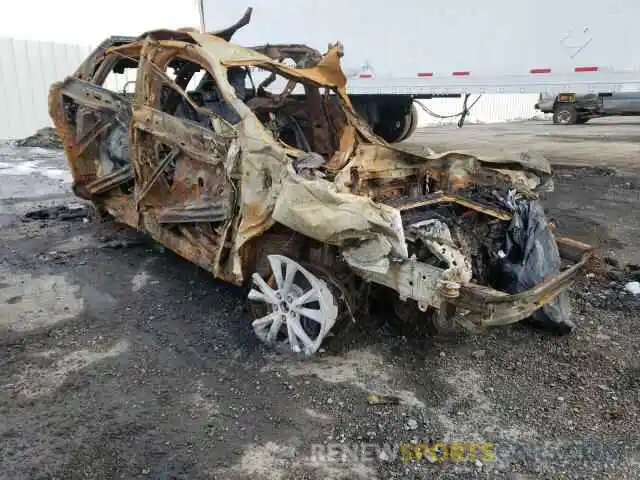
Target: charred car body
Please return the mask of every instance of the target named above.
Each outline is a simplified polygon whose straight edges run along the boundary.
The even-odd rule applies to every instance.
[[[135,38],[112,37],[99,46],[71,77],[50,87],[49,112],[63,142],[73,176],[75,193],[126,224],[150,234],[154,239],[225,281],[248,286],[255,333],[267,344],[312,356],[328,334],[354,319],[367,303],[369,288],[378,288],[396,297],[397,311],[447,330],[460,327],[477,331],[534,316],[568,331],[571,326],[563,293],[589,258],[589,246],[552,236],[535,195],[552,186],[550,167],[544,159],[522,153],[514,158],[482,157],[465,152],[413,154],[387,144],[355,113],[346,94],[346,79],[340,67],[342,44],[333,45],[324,56],[303,45],[271,45],[246,49],[228,42],[234,32],[248,22],[248,17],[221,33],[157,30]],[[102,86],[109,74],[129,68],[137,69],[134,93],[111,91]],[[574,264],[563,267],[558,250],[570,252]],[[255,73],[264,73],[264,80],[256,86]],[[280,84],[281,92],[268,91],[272,84]]]

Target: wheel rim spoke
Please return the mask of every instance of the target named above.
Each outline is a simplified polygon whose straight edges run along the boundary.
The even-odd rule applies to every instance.
[[[252,321],[252,326],[257,336],[262,340],[267,341],[268,337],[268,332],[273,328],[273,324],[279,320],[282,316],[276,312],[273,312],[263,317]]]
[[[254,282],[268,300],[270,303],[277,304],[278,300],[273,289],[269,286],[259,274],[255,273],[251,276]]]
[[[281,289],[281,293],[286,296],[290,291],[293,284],[294,279],[298,270],[294,264],[289,263],[285,263],[285,277]]]
[[[287,322],[287,340],[291,349],[294,353],[298,353],[301,352],[301,349],[297,339],[292,328],[291,323],[292,322]]]
[[[272,323],[267,336],[267,342],[271,343],[276,340],[277,336],[282,325],[285,321],[282,315],[277,315],[277,317]]]
[[[306,304],[318,300],[317,290],[312,288],[296,299],[291,303],[291,308],[296,308],[301,307]]]
[[[300,315],[322,324],[323,317],[324,317],[323,313],[320,309],[302,308],[297,308],[296,311]]]
[[[281,290],[283,285],[282,268],[283,263],[278,256],[269,256],[268,259],[272,272],[275,278],[275,282],[278,289]],[[286,269],[286,263],[285,266]]]
[[[298,319],[289,318],[287,322],[288,326],[290,326],[290,332],[292,332],[294,337],[294,341],[299,340],[302,344],[305,352],[310,353],[315,350],[313,341],[309,337],[304,330]],[[290,339],[291,342],[291,336]]]
[[[248,299],[252,301],[257,301],[265,303],[271,303],[271,300],[264,294],[258,290],[255,289],[251,289],[248,295]]]

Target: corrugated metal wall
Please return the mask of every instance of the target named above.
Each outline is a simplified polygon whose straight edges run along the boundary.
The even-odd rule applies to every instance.
[[[65,44],[49,42],[29,41],[0,37],[0,105],[2,109],[0,116],[0,139],[19,138],[32,134],[37,129],[51,124],[47,109],[47,99],[49,86],[55,81],[60,80],[75,70],[91,50],[91,46]]]

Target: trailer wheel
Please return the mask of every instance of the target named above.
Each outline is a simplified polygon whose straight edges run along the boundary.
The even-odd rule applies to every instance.
[[[406,104],[399,101],[392,104],[379,106],[379,116],[374,123],[370,117],[368,120],[375,134],[381,137],[388,143],[394,143],[399,142],[409,137],[417,125],[417,111],[411,101],[408,99]]]
[[[574,106],[570,104],[557,104],[554,109],[553,118],[553,123],[558,124],[567,125],[576,123],[578,119],[578,115],[576,110]]]
[[[416,104],[412,104],[410,112],[405,118],[405,128],[401,136],[398,141],[403,141],[411,137],[415,130],[417,126],[418,120],[418,111],[415,105]]]
[[[381,137],[387,142],[392,143],[399,142],[402,138],[406,130],[407,125],[407,121],[406,117],[393,116],[385,118],[384,122],[377,124],[374,128],[374,132]]]

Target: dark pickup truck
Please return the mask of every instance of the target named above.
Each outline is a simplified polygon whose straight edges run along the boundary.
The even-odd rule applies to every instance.
[[[604,93],[579,95],[571,93],[562,93],[557,95],[547,94],[540,94],[539,100],[534,107],[540,112],[553,114],[553,123],[566,125],[571,124],[583,124],[592,118],[608,116],[640,116],[640,92],[617,93]]]

